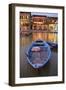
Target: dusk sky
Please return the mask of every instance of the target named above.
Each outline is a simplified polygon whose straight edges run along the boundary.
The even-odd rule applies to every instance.
[[[50,17],[58,17],[58,14],[56,13],[49,13],[37,12],[31,12],[31,15],[40,15],[45,16],[43,15]]]

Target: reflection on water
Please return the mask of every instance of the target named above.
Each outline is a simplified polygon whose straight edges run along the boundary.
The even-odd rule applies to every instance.
[[[50,61],[46,66],[39,69],[40,70],[36,69],[35,69],[28,63],[27,58],[25,52],[26,54],[26,51],[27,47],[32,43],[30,42],[37,40],[38,39],[42,39],[46,41],[50,41],[57,42],[57,34],[47,33],[33,33],[27,36],[21,36],[20,39],[20,78],[25,77],[30,77],[43,76],[56,76],[57,74],[57,52],[52,52],[51,60]]]
[[[48,33],[48,41],[54,42],[57,43],[58,38],[57,33]]]
[[[42,33],[43,32],[39,33],[33,32],[33,33],[27,36],[22,36],[20,39],[20,45],[23,46],[29,45],[32,41],[34,41],[38,39],[41,39],[45,41],[51,41],[57,43],[57,39],[58,41],[57,37],[57,33],[44,33],[46,32]]]
[[[37,40],[38,39],[42,39],[46,41],[47,39],[47,33],[33,33],[32,36],[33,41]]]
[[[32,41],[32,35],[28,35],[30,36],[24,36],[20,38],[20,44],[22,47],[25,46],[29,45]]]

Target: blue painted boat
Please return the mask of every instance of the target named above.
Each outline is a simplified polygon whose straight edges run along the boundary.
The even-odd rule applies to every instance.
[[[32,43],[27,49],[26,53],[27,59],[30,65],[34,68],[38,68],[42,67],[46,65],[50,59],[51,55],[51,51],[49,46],[45,41],[41,40],[37,40],[33,42]]]
[[[47,41],[47,42],[51,49],[52,48],[58,48],[58,44],[50,41]]]

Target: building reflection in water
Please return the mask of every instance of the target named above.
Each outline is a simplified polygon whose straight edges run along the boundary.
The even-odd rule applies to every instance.
[[[32,37],[33,41],[34,41],[38,39],[42,39],[46,41],[47,41],[47,33],[32,33]]]
[[[27,46],[32,42],[32,35],[28,35],[30,36],[22,36],[20,39],[20,44],[22,47]]]
[[[39,33],[38,32],[36,33],[37,32],[33,33],[27,36],[22,36],[20,40],[20,45],[22,46],[26,46],[30,44],[32,43],[30,42],[37,40],[37,39],[41,39],[45,41],[49,41],[57,43],[57,39],[58,41],[57,37],[57,33],[41,33],[43,32]]]

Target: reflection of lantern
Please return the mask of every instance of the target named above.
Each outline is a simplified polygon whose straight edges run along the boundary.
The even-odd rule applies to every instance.
[[[40,33],[38,33],[38,39],[42,39],[42,34]]]
[[[36,32],[38,33],[32,33],[32,37],[33,41],[37,40],[38,39],[42,39],[46,41],[47,41],[47,35],[49,34],[45,33],[40,33]]]

